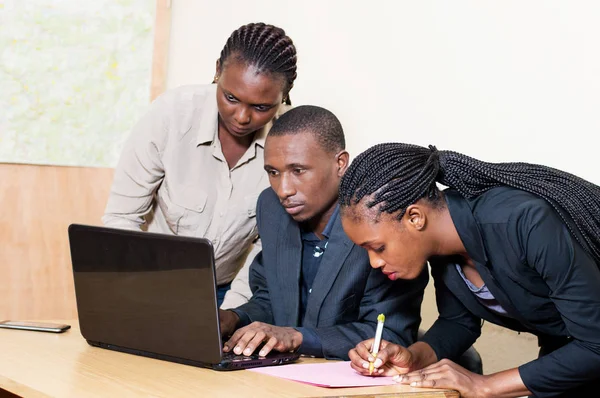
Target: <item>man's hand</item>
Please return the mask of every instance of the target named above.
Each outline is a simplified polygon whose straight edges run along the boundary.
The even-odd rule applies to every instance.
[[[351,361],[351,367],[360,374],[369,375],[369,362],[374,362],[374,369],[372,376],[392,376],[406,373],[410,370],[413,360],[411,352],[407,349],[399,345],[391,343],[381,339],[380,349],[375,359],[371,353],[374,339],[370,339],[359,343],[355,348],[349,351],[349,357]]]
[[[239,321],[239,316],[235,312],[228,310],[223,310],[219,309],[219,314],[221,335],[224,337],[229,337],[234,332]]]
[[[228,352],[231,350],[237,355],[244,355],[249,356],[264,342],[266,342],[259,352],[259,356],[266,356],[270,351],[274,349],[281,352],[286,352],[295,350],[302,344],[303,338],[302,334],[293,328],[289,327],[280,327],[267,324],[260,322],[255,322],[236,331],[230,339],[225,343],[223,351]]]

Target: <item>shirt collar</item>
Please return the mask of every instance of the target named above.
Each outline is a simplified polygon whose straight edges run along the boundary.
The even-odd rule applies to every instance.
[[[446,201],[448,205],[449,212],[458,234],[470,258],[475,262],[483,266],[488,261],[481,233],[478,225],[468,201],[458,192],[452,189],[448,189],[444,191]]]
[[[329,239],[335,224],[337,218],[339,213],[339,204],[337,204],[324,229],[322,233],[325,239]],[[317,235],[312,231],[305,230],[304,228],[301,228],[301,236],[303,240],[320,241]]]
[[[196,144],[199,145],[211,143],[217,138],[218,130],[218,110],[216,98],[216,84],[211,84],[205,97],[204,102],[200,105],[201,109],[201,118],[199,122],[197,136],[197,140]]]
[[[336,220],[338,216],[339,212],[339,204],[337,204],[334,210],[334,211],[328,221],[328,222],[323,231],[322,235],[328,239],[329,239]]]

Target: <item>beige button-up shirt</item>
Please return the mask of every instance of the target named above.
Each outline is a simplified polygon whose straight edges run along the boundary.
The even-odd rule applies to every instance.
[[[270,184],[264,168],[264,143],[270,124],[257,132],[253,142],[235,166],[230,170],[224,157],[218,137],[218,114],[215,85],[189,85],[168,91],[156,99],[135,127],[125,145],[116,170],[105,213],[102,219],[106,226],[181,235],[207,238],[212,241],[215,251],[217,283],[224,284],[232,281],[246,260],[257,235],[255,216],[258,194]],[[249,291],[246,276],[241,285],[238,279],[231,289],[242,289],[236,303],[229,302],[229,307],[241,304],[247,299]],[[287,107],[281,106],[280,113]]]

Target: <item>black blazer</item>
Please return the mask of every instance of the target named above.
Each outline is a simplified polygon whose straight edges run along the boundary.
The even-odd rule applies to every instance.
[[[262,252],[258,254],[251,265],[249,280],[253,295],[249,302],[234,310],[247,316],[247,322],[256,321],[282,326],[309,328],[317,334],[321,342],[325,358],[348,359],[348,351],[361,341],[374,337],[378,315],[383,312],[386,317],[383,338],[406,346],[415,342],[421,318],[420,311],[425,287],[428,281],[428,273],[424,272],[418,279],[411,281],[391,281],[379,271],[371,268],[366,250],[353,244],[344,233],[339,215],[336,220],[309,297],[303,325],[299,325],[300,280],[302,245],[299,225],[286,213],[272,189],[268,188],[260,194],[257,207],[257,225],[262,244]]]
[[[600,270],[593,258],[573,236],[558,214],[548,202],[532,194],[506,187],[498,187],[468,201],[454,190],[445,190],[449,211],[463,244],[489,290],[507,312],[508,316],[498,315],[482,305],[468,288],[456,269],[452,258],[437,258],[430,261],[432,275],[435,281],[437,301],[440,317],[422,339],[431,345],[440,358],[451,357],[473,344],[480,333],[482,319],[518,331],[528,332],[537,335],[541,342],[562,339],[567,344],[549,354],[519,367],[519,372],[527,388],[537,396],[554,396],[590,382],[600,382]]]

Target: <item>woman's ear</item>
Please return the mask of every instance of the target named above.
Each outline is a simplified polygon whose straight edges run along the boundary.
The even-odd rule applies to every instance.
[[[421,231],[425,229],[427,222],[427,216],[424,208],[418,204],[414,204],[407,207],[404,217],[407,226],[411,227],[416,231]]]

